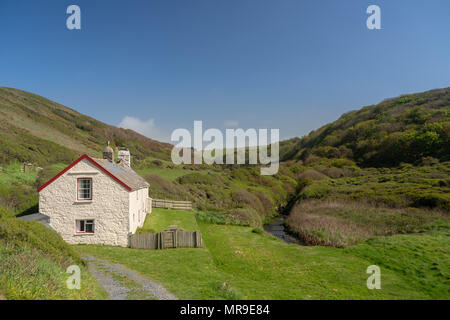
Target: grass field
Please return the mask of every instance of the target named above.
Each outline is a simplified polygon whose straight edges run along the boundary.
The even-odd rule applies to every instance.
[[[138,230],[138,233],[153,233],[160,232],[167,229],[170,225],[176,225],[182,228],[187,231],[192,231],[199,230],[196,220],[193,216],[192,212],[188,211],[178,210],[169,210],[157,208],[153,208],[153,210],[151,214],[151,218],[146,219],[144,223],[143,227]]]
[[[287,244],[269,235],[255,233],[251,227],[211,224],[196,220],[194,212],[161,209],[148,216],[144,229],[158,231],[173,223],[188,230],[197,226],[202,231],[205,248],[191,249],[143,250],[92,245],[75,246],[78,251],[84,252],[122,264],[162,284],[170,291],[182,299],[428,299],[432,298],[449,299],[448,284],[449,271],[446,262],[450,256],[449,250],[444,246],[439,249],[438,245],[448,243],[448,233],[435,233],[428,235],[413,235],[382,238],[353,247],[344,249],[317,246],[313,247],[304,247],[293,244]],[[365,270],[372,264],[380,265],[382,274],[382,290],[369,290],[366,286],[368,275]],[[415,237],[421,237],[420,245]],[[386,248],[395,248],[392,252]],[[426,275],[426,282],[422,279]]]

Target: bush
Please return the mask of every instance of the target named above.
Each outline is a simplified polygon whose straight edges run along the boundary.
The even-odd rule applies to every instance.
[[[250,208],[236,208],[230,210],[231,215],[240,222],[241,225],[254,226],[258,226],[258,227],[262,226],[263,222],[262,224],[263,219],[261,217],[254,209]]]
[[[247,206],[255,210],[261,215],[262,215],[263,217],[265,212],[264,207],[259,198],[248,191],[247,191],[243,189],[239,189],[239,190],[233,192],[232,194],[232,198],[235,205],[235,206],[240,207],[247,207]]]
[[[264,233],[264,231],[260,228],[253,228],[252,231],[252,233],[257,233],[255,234],[263,235]]]
[[[303,172],[299,174],[298,174],[297,178],[300,180],[318,180],[327,178],[327,176],[313,169],[308,169]]]

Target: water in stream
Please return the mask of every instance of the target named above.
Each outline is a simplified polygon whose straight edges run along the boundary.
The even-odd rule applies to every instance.
[[[289,234],[288,233],[284,225],[287,216],[281,215],[278,216],[273,218],[269,223],[264,225],[264,229],[276,237],[279,238],[283,240],[287,243],[292,243],[301,244],[301,243],[298,239],[294,237]]]

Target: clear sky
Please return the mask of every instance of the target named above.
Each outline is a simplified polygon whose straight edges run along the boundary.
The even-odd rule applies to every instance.
[[[126,124],[154,138],[167,141],[174,128],[192,128],[194,120],[203,120],[205,128],[235,126],[246,128],[279,128],[281,138],[301,136],[339,117],[342,113],[401,94],[450,86],[450,1],[374,0],[321,0],[130,0],[126,1],[86,0],[0,0],[0,86],[14,87],[39,94],[112,125]],[[67,30],[66,25],[66,9],[71,3],[81,7],[81,30]],[[368,30],[366,26],[366,9],[371,3],[381,7],[381,30]]]

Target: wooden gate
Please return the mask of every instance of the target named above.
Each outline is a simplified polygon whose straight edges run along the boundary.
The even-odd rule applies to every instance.
[[[176,231],[170,231],[166,232],[162,232],[160,233],[161,237],[161,248],[176,248],[176,235],[173,233],[176,233]]]
[[[189,232],[179,229],[177,230],[166,230],[162,232],[151,234],[136,234],[130,235],[130,239],[129,243],[131,248],[142,249],[158,249],[181,248],[192,248],[203,247],[202,235],[200,231]]]

